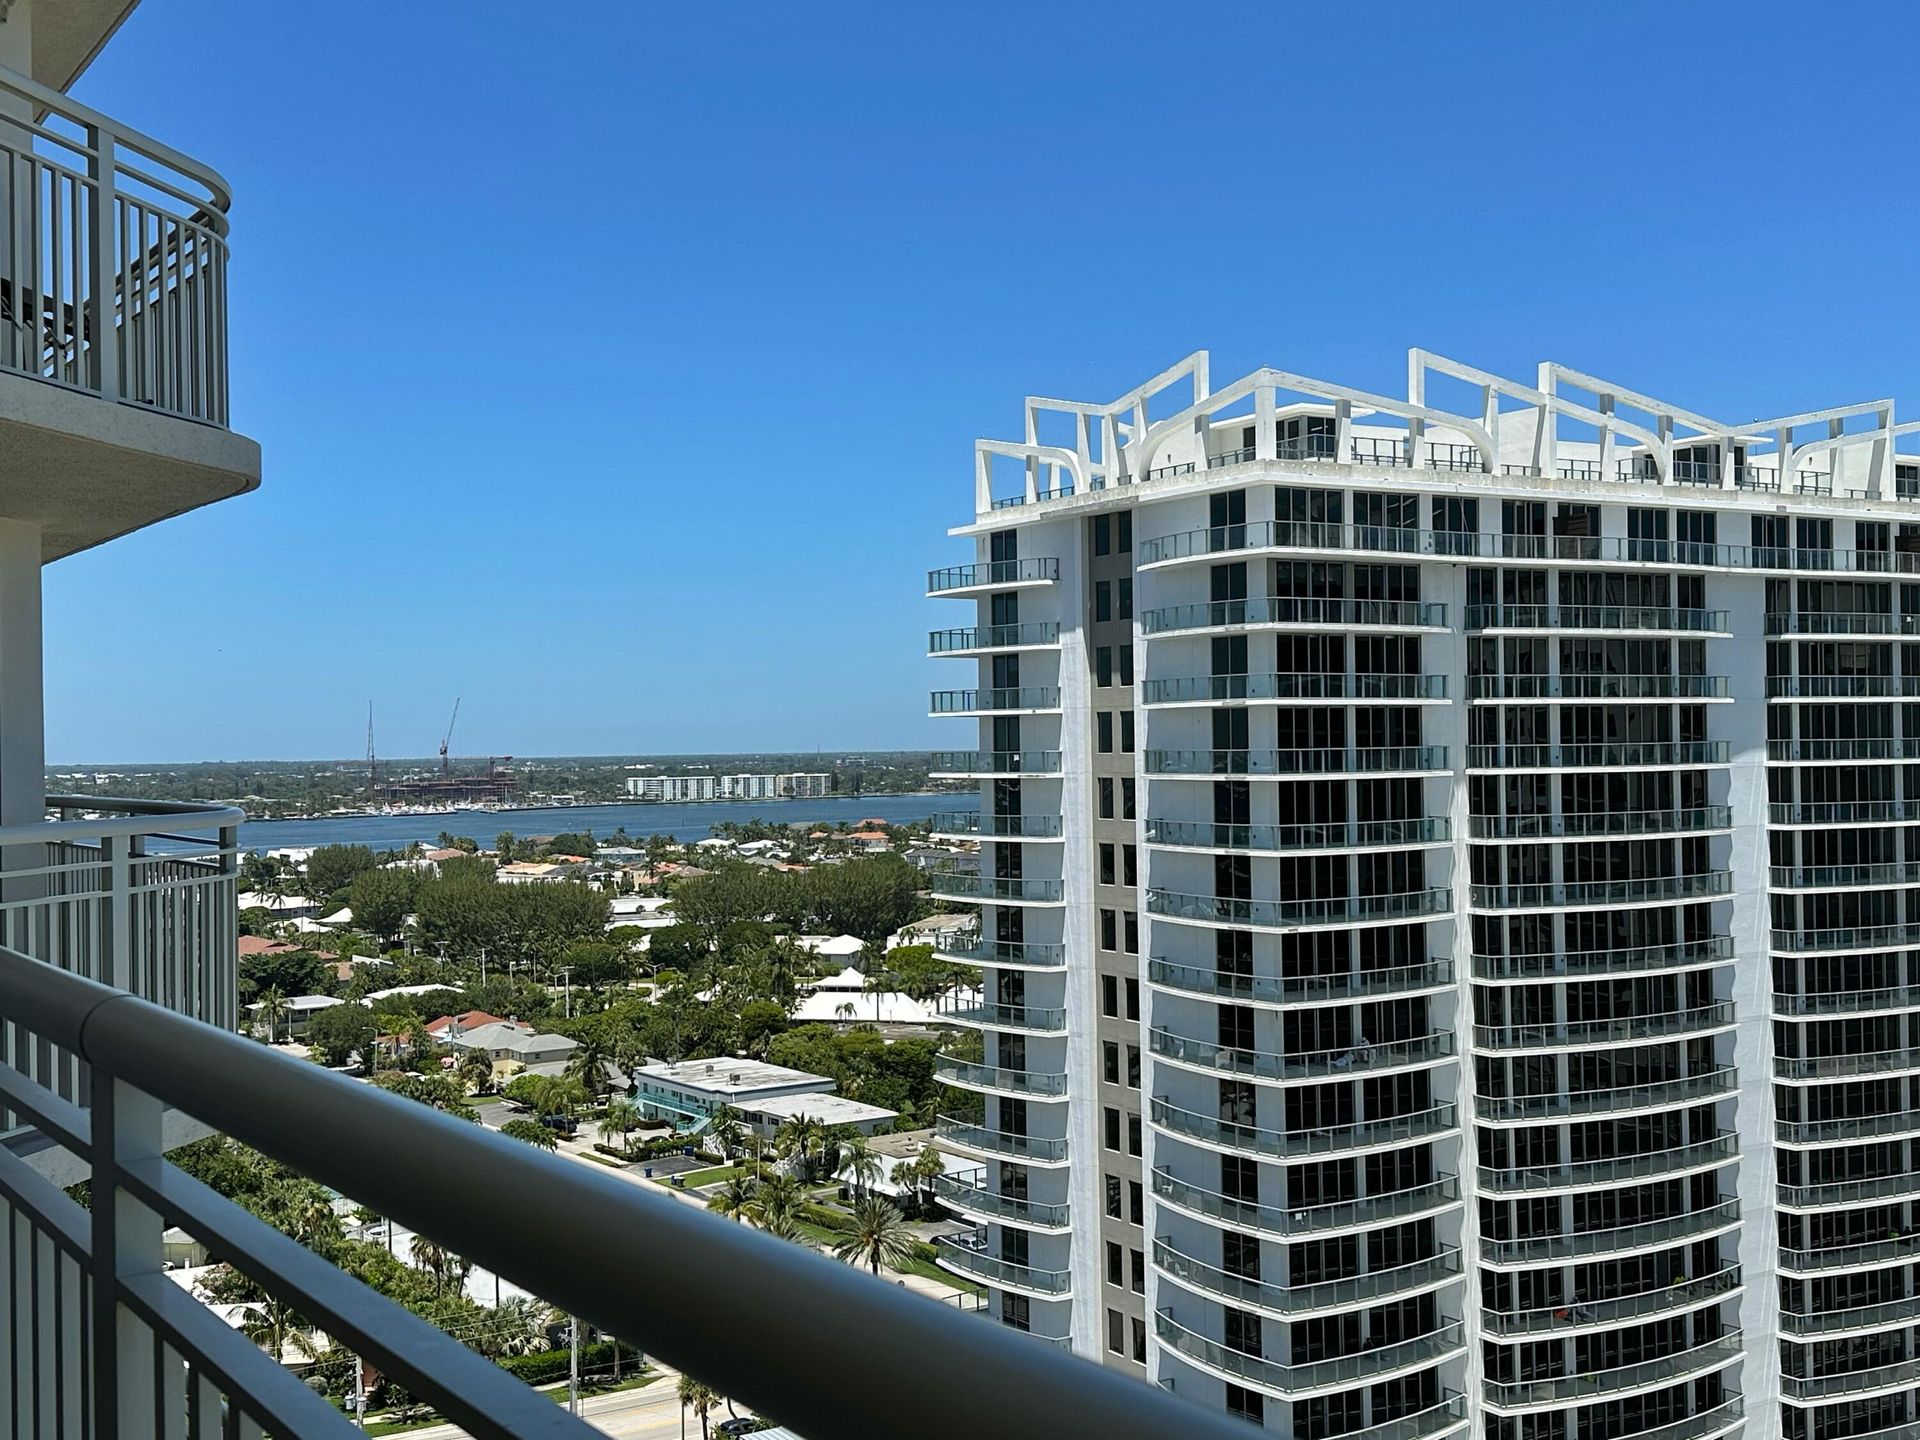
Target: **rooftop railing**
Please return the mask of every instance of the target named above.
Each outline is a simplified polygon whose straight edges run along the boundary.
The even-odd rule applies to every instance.
[[[353,1355],[394,1379],[478,1440],[595,1435],[595,1431],[501,1369],[171,1165],[162,1154],[161,1107],[171,1106],[799,1431],[815,1436],[895,1436],[903,1413],[927,1436],[1024,1433],[1233,1436],[1232,1422],[783,1242],[584,1165],[572,1163],[10,951],[0,950],[0,1012],[13,1027],[67,1053],[87,1072],[92,1105],[85,1113],[15,1071],[4,1072],[8,1106],[86,1164],[91,1209],[85,1209],[13,1156],[0,1156],[0,1182],[18,1254],[31,1257],[38,1283],[9,1286],[5,1302],[18,1413],[88,1418],[87,1434],[357,1435],[345,1416],[163,1271],[163,1230],[177,1225]]]
[[[0,68],[0,88],[11,116],[0,129],[0,150],[9,180],[0,190],[0,234],[9,237],[0,272],[0,368],[119,402],[222,428],[228,425],[228,185],[214,170],[15,71]]]

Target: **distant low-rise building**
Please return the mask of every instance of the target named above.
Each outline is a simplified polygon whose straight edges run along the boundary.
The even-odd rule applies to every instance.
[[[764,1062],[737,1057],[714,1058],[672,1062],[651,1060],[634,1070],[634,1101],[647,1119],[668,1121],[684,1131],[703,1127],[718,1107],[725,1106],[744,1112],[776,1098],[798,1095],[830,1095],[837,1088],[834,1079]]]

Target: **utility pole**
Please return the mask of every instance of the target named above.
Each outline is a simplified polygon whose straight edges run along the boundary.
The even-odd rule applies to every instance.
[[[366,1408],[367,1398],[364,1380],[364,1360],[358,1354],[351,1356],[353,1369],[353,1410],[356,1424],[363,1432],[366,1427]]]
[[[563,982],[565,995],[565,1006],[564,1013],[566,1018],[571,1018],[571,993],[570,978],[571,966],[560,967]]]
[[[483,946],[480,950],[480,968],[482,985],[487,984],[487,968],[488,948]]]
[[[570,1316],[570,1332],[569,1339],[570,1353],[569,1408],[572,1414],[579,1416],[579,1361],[580,1357],[578,1316]]]

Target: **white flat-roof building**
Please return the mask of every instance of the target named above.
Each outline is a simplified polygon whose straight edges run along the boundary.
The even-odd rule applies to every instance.
[[[675,1062],[650,1061],[632,1072],[636,1087],[633,1099],[648,1119],[667,1120],[687,1129],[705,1122],[720,1105],[742,1110],[767,1100],[796,1095],[830,1095],[837,1083],[826,1077],[746,1058],[716,1057]]]
[[[808,1093],[766,1098],[739,1107],[743,1125],[762,1138],[770,1138],[781,1125],[803,1115],[826,1126],[850,1126],[869,1136],[898,1118],[898,1112],[833,1094]]]

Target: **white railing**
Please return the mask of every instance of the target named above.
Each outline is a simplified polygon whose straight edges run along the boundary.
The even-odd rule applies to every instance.
[[[0,68],[0,369],[223,428],[228,424],[227,279],[228,185],[215,171],[14,71]]]

